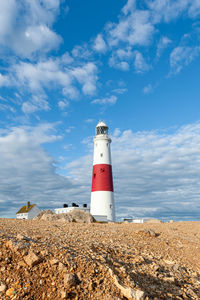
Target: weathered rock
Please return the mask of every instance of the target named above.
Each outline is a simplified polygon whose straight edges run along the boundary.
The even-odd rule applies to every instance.
[[[31,267],[32,267],[40,263],[41,261],[42,263],[42,258],[38,256],[32,251],[30,251],[27,256],[24,257],[24,260],[28,266],[29,265]]]
[[[77,209],[69,212],[68,213],[56,214],[49,210],[43,211],[34,218],[34,220],[57,221],[68,222],[89,223],[96,222],[93,216],[90,213]]]
[[[114,273],[112,269],[110,267],[109,270],[110,275],[114,281],[114,285],[115,284],[117,288],[119,288],[123,295],[125,297],[130,300],[144,300],[145,298],[145,293],[143,291],[135,289],[129,288],[131,287],[126,287],[121,284],[120,283],[119,278]]]
[[[0,292],[4,292],[6,290],[7,286],[4,284],[0,284]]]
[[[6,295],[11,298],[13,298],[15,294],[15,292],[14,288],[10,288],[6,291]]]
[[[52,259],[49,261],[51,265],[58,265],[59,264],[59,260],[55,259]]]
[[[9,248],[14,252],[17,252],[21,250],[26,249],[30,247],[30,244],[27,242],[12,240],[11,240],[7,242],[6,245]]]
[[[68,289],[68,288],[72,288],[71,287],[76,285],[77,283],[77,278],[75,274],[71,274],[67,273],[68,274],[64,274],[64,287]]]
[[[42,219],[43,216],[49,216],[55,214],[50,210],[42,210],[38,215],[33,218],[33,220],[38,220]]]
[[[67,297],[67,292],[65,290],[61,290],[60,293],[61,299],[66,299]]]

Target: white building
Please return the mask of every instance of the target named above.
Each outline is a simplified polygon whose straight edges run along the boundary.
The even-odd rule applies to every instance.
[[[96,135],[93,140],[94,144],[93,169],[91,199],[90,212],[97,221],[115,221],[114,193],[113,185],[112,172],[111,156],[110,147],[111,140],[108,134],[108,126],[103,122],[99,122],[96,127]]]
[[[29,200],[26,205],[20,208],[20,209],[16,214],[16,218],[19,219],[32,219],[40,213],[40,211],[39,207],[35,204],[30,204]]]
[[[71,212],[73,210],[79,210],[87,212],[90,212],[90,209],[86,207],[78,207],[70,206],[72,207],[68,207],[58,208],[54,209],[54,210],[56,214],[67,213]]]

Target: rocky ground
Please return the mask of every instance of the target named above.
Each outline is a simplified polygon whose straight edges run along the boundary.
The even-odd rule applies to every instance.
[[[63,220],[24,220],[0,219],[0,299],[85,299],[100,299],[104,300],[131,299],[200,299],[200,222],[185,222],[154,224],[124,224],[114,223],[106,224],[92,223],[88,224],[72,222],[68,223]]]

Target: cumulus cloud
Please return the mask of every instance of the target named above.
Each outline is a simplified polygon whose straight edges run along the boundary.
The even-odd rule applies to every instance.
[[[93,95],[96,91],[96,87],[98,78],[97,74],[98,70],[95,64],[91,62],[81,63],[80,66],[73,65],[73,61],[69,55],[65,55],[60,58],[50,58],[47,60],[40,61],[36,63],[20,62],[19,64],[13,65],[10,69],[10,81],[14,85],[21,91],[22,87],[25,92],[31,91],[33,95],[31,100],[27,101],[23,104],[23,112],[32,112],[43,109],[48,111],[49,107],[47,101],[47,97],[45,93],[46,89],[56,89],[63,93],[63,95],[73,99],[78,98],[80,93],[78,87],[80,87],[84,95]],[[1,83],[5,85],[7,77],[3,78]]]
[[[96,89],[96,83],[98,78],[97,75],[97,68],[95,64],[91,62],[90,62],[88,63],[87,63],[83,66],[74,68],[70,73],[82,86],[82,90],[85,95],[92,95],[95,93]]]
[[[112,46],[116,46],[120,42],[125,42],[132,46],[134,45],[138,45],[143,46],[148,45],[154,32],[154,27],[150,20],[150,15],[148,11],[138,10],[136,10],[129,15],[121,18],[118,24],[110,24],[109,27],[109,44]]]
[[[126,4],[122,9],[122,11],[126,16],[129,12],[133,12],[136,8],[136,1],[134,0],[128,0]]]
[[[11,0],[6,1],[1,1],[0,6],[1,15],[0,18],[0,44],[2,48],[9,49],[19,56],[26,57],[30,57],[38,51],[46,52],[56,47],[61,43],[61,39],[51,28],[59,9],[60,4],[60,0],[48,1],[31,0],[27,2],[20,0],[21,1]]]
[[[72,50],[72,56],[77,59],[87,60],[91,58],[93,53],[92,52],[89,48],[87,44],[83,44],[85,45],[76,45]]]
[[[94,43],[93,47],[95,51],[99,52],[103,52],[104,53],[106,51],[107,47],[104,39],[103,38],[102,34],[98,34],[94,42]]]
[[[71,198],[73,194],[76,194],[76,188],[78,185],[65,177],[61,176],[56,173],[55,162],[53,158],[43,149],[42,144],[56,141],[62,137],[56,134],[54,126],[51,124],[42,124],[34,128],[32,127],[16,127],[1,133],[0,136],[0,188],[1,216],[10,216],[14,217],[16,212],[27,200],[37,204],[41,207],[45,208],[60,207],[62,203]]]
[[[168,45],[172,42],[168,37],[162,36],[159,41],[157,46],[156,57],[159,58],[163,52],[166,47],[168,47]]]
[[[129,62],[133,56],[134,54],[131,47],[126,47],[128,48],[120,48],[112,52],[112,54],[109,60],[109,64],[110,66],[123,71],[128,71],[129,69]]]
[[[149,94],[153,92],[153,88],[151,84],[149,84],[143,88],[143,93],[145,94]]]
[[[112,138],[112,154],[114,181],[116,207],[118,217],[132,216],[141,217],[159,217],[164,219],[168,219],[172,218],[177,219],[198,219],[200,213],[199,198],[200,182],[199,178],[200,170],[200,160],[199,156],[200,140],[200,123],[195,123],[180,128],[171,133],[152,131],[140,132],[134,133],[130,130],[122,131],[116,129]],[[91,174],[92,154],[86,157],[82,157],[68,165],[71,175],[87,190],[89,185],[88,182],[91,182]],[[89,197],[89,192],[86,196]]]
[[[149,66],[146,62],[143,56],[139,51],[135,51],[135,55],[134,66],[136,73],[143,73],[149,70],[150,67]]]
[[[10,80],[8,76],[6,75],[2,75],[0,72],[0,87],[4,86],[8,86],[10,84]]]
[[[118,89],[113,89],[112,92],[118,94],[123,94],[127,92],[127,88],[116,88]]]
[[[41,111],[42,110],[46,111],[50,110],[50,108],[45,96],[46,95],[33,95],[30,101],[23,102],[22,107],[22,111],[26,114],[31,114],[37,111]]]
[[[170,62],[171,72],[172,74],[176,74],[180,72],[181,71],[183,67],[188,65],[198,56],[200,52],[200,48],[199,46],[193,47],[184,47],[180,46],[175,48],[174,48],[170,55]]]
[[[66,100],[60,100],[58,103],[58,107],[62,110],[64,110],[69,106],[69,102]]]
[[[130,70],[130,63],[127,57],[122,59],[117,55],[117,51],[129,47],[131,48],[133,53],[136,47],[141,53],[141,47],[148,47],[153,41],[155,33],[159,34],[159,25],[164,22],[170,22],[184,15],[190,18],[194,19],[198,17],[200,13],[200,2],[197,0],[194,1],[190,0],[162,0],[164,1],[156,0],[146,0],[142,6],[134,0],[128,0],[127,2],[121,11],[118,22],[106,24],[106,34],[110,48],[112,51],[109,61],[109,66],[125,71]],[[159,59],[163,52],[172,42],[167,36],[161,36],[159,42],[157,43],[156,60]],[[136,65],[141,63],[141,59],[136,56]]]
[[[150,7],[154,23],[160,22],[163,20],[166,22],[168,22],[179,17],[180,15],[184,13],[188,15],[189,17],[194,18],[198,16],[200,12],[200,4],[198,0],[192,1],[194,0],[175,0],[177,1],[171,0],[162,0],[164,1],[156,0],[147,0],[146,2],[149,9]]]
[[[116,104],[117,100],[117,97],[113,95],[112,96],[98,99],[93,100],[91,103],[93,104],[108,105],[112,105]]]

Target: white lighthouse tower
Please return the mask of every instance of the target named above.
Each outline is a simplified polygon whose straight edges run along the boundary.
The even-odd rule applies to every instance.
[[[94,138],[94,146],[93,169],[92,182],[91,199],[90,212],[96,220],[100,220],[115,221],[115,213],[114,200],[113,187],[112,170],[111,159],[110,146],[111,140],[108,135],[108,126],[103,122],[99,122],[96,127],[96,135]]]

